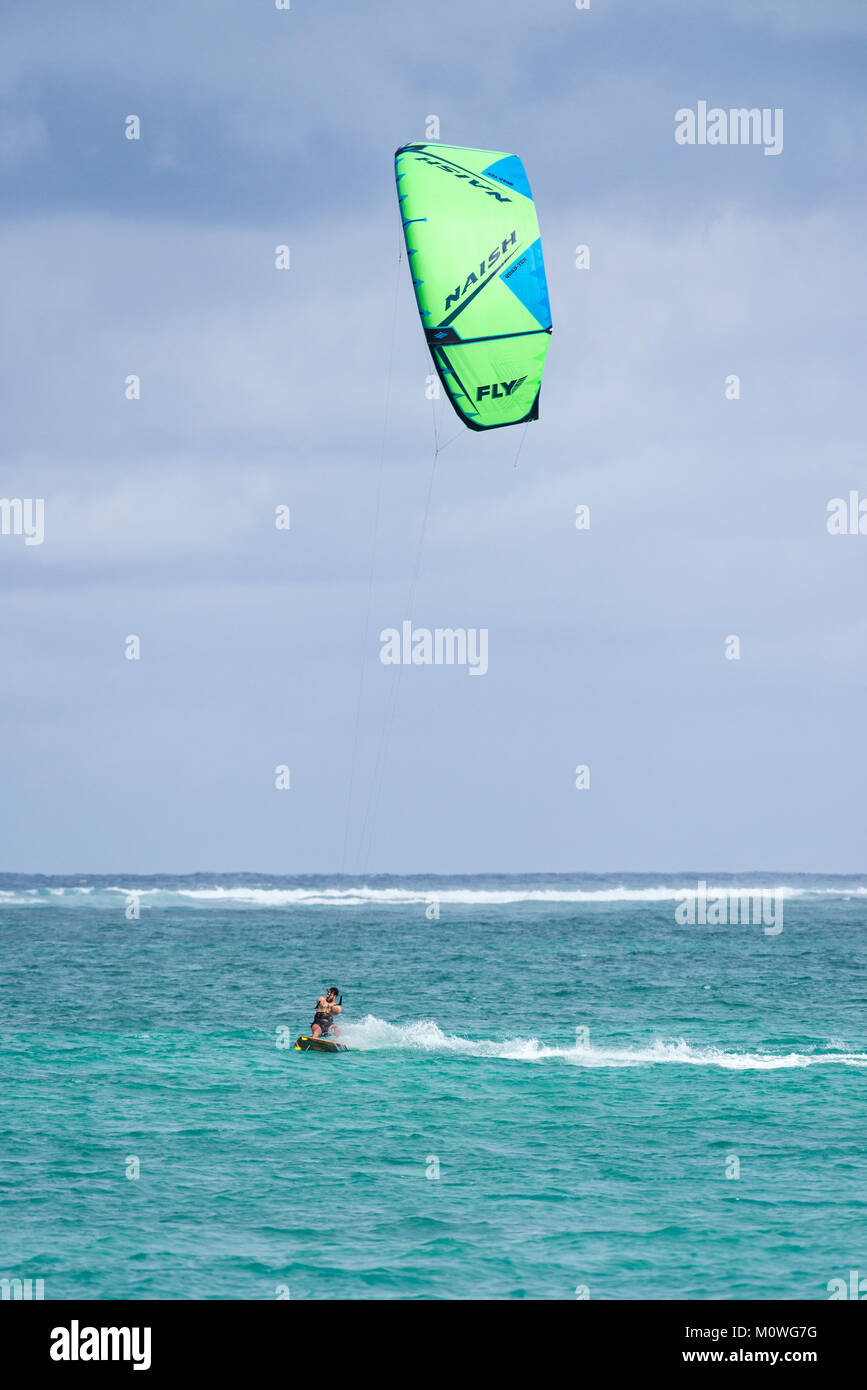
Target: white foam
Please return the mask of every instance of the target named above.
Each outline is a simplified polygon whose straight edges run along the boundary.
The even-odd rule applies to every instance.
[[[354,887],[350,889],[264,888],[249,887],[176,890],[179,896],[206,901],[222,900],[264,906],[356,906],[370,904],[405,906],[436,902],[449,905],[499,906],[523,903],[555,904],[560,903],[656,902],[679,901],[699,896],[697,888],[662,886],[652,888],[633,889],[623,886],[601,889],[541,889],[517,887],[513,889],[383,888]],[[705,896],[710,899],[726,896],[766,896],[797,897],[809,892],[836,892],[844,890],[805,889],[781,885],[774,887],[706,887]],[[867,888],[851,890],[867,894]]]
[[[549,1044],[532,1037],[497,1040],[470,1039],[447,1034],[432,1020],[420,1020],[398,1026],[369,1014],[357,1023],[341,1024],[342,1038],[351,1045],[370,1051],[401,1050],[459,1055],[538,1063],[557,1057],[571,1064],[592,1068],[669,1064],[718,1067],[730,1070],[770,1070],[832,1064],[867,1067],[867,1054],[841,1051],[821,1053],[784,1053],[728,1051],[712,1046],[694,1046],[681,1039],[670,1041],[655,1039],[649,1044],[621,1047],[584,1045],[571,1041]]]
[[[437,885],[405,887],[353,886],[348,888],[223,886],[189,888],[110,885],[96,889],[93,885],[71,885],[47,888],[48,899],[64,897],[68,903],[80,895],[119,895],[167,903],[264,908],[322,907],[335,910],[371,906],[403,908],[425,906],[435,902],[444,907],[496,908],[532,904],[544,905],[643,904],[682,902],[699,897],[697,886],[661,884],[655,887],[635,888],[622,884],[606,888],[536,887],[518,883],[507,888],[441,887]],[[775,886],[708,885],[704,891],[707,900],[742,898],[840,898],[846,900],[867,896],[867,887],[837,888],[821,886],[794,886],[783,883]],[[40,901],[38,889],[0,890],[0,902],[23,901]]]

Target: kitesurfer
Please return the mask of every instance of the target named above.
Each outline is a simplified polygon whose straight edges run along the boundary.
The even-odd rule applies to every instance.
[[[335,1037],[340,1037],[340,1031],[335,1025],[335,1017],[342,1012],[342,995],[338,998],[338,988],[332,986],[327,991],[325,996],[321,996],[316,1000],[315,1012],[310,1035],[315,1038],[325,1037],[331,1032]]]

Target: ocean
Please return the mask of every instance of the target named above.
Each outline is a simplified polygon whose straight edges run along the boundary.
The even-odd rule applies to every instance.
[[[867,877],[693,874],[326,878],[202,874],[174,877],[0,875],[0,1278],[42,1280],[45,1299],[828,1299],[836,1281],[867,1274],[867,1154],[865,1150]],[[336,1057],[293,1051],[294,1037],[310,1030],[315,998],[332,982],[344,991],[343,1038],[354,1050]]]

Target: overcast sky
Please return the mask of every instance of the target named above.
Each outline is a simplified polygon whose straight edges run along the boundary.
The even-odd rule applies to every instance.
[[[828,534],[828,500],[866,489],[864,248],[867,8],[858,0],[592,0],[587,12],[567,0],[381,0],[373,6],[342,0],[153,0],[123,6],[55,1],[4,13],[0,76],[0,176],[4,185],[0,497],[45,499],[45,542],[0,534],[0,868],[9,871],[443,872],[694,869],[864,870],[866,537]],[[428,116],[439,117],[441,141],[519,153],[533,183],[555,320],[537,424],[478,435],[424,395],[430,365],[401,248],[392,156],[398,144],[424,138]],[[460,667],[384,667],[378,633],[407,619],[430,480],[434,477],[412,613],[416,626],[488,629],[489,673],[476,679]],[[700,103],[783,109],[783,149],[676,144],[674,112]],[[381,499],[352,804],[347,816],[380,465]],[[274,269],[275,246],[291,247],[291,270]],[[274,789],[277,765],[291,767],[291,790]],[[274,509],[291,507],[291,530],[275,530]],[[140,375],[141,400],[125,400],[124,381]],[[590,506],[590,530],[575,530],[577,505]],[[590,246],[590,270],[575,269],[577,245]],[[577,765],[590,765],[590,789],[575,789]],[[141,660],[124,657],[129,634],[141,638]],[[129,114],[141,118],[140,140],[123,135]],[[729,375],[740,376],[740,400],[725,399]],[[730,635],[741,639],[740,660],[725,659]],[[433,471],[433,413],[443,449]]]

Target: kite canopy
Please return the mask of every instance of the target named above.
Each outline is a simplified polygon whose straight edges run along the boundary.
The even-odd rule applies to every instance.
[[[521,161],[516,155],[433,143],[403,145],[395,154],[395,172],[407,251],[420,317],[437,371],[456,412],[472,430],[490,429],[537,419],[542,374],[552,326],[538,223],[530,187]]]

